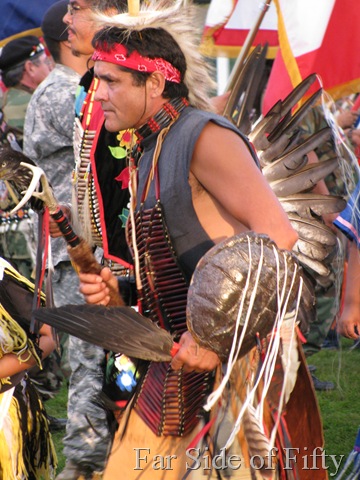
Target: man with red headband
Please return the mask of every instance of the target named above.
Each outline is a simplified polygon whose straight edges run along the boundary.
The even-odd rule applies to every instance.
[[[258,168],[256,157],[247,141],[231,123],[212,112],[208,94],[211,85],[206,68],[192,42],[192,25],[178,17],[187,13],[185,8],[180,12],[175,9],[160,19],[146,21],[146,13],[137,18],[122,15],[106,21],[111,25],[127,25],[127,28],[115,27],[102,29],[95,37],[95,75],[101,81],[93,98],[101,102],[107,130],[111,132],[135,128],[134,147],[129,167],[122,172],[121,178],[129,177],[131,200],[128,239],[136,267],[138,293],[142,312],[171,332],[181,347],[171,363],[151,363],[147,366],[128,413],[121,422],[104,475],[105,480],[118,480],[120,474],[127,479],[180,479],[185,475],[191,460],[186,454],[187,448],[200,428],[200,418],[205,398],[213,386],[214,370],[220,362],[215,353],[199,347],[186,329],[186,293],[192,274],[199,259],[216,243],[235,234],[251,230],[269,235],[280,248],[291,249],[297,237],[280,205]],[[108,305],[108,284],[117,285],[116,279],[106,267],[99,275],[80,274],[81,290],[88,303]],[[241,467],[241,478],[252,478],[249,468]],[[176,25],[181,23],[183,30],[179,32]]]

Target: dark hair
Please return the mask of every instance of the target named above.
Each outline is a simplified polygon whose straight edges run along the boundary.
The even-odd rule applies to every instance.
[[[24,71],[24,66],[25,62],[21,62],[21,63],[16,65],[8,70],[3,70],[2,73],[2,80],[4,84],[7,88],[14,87],[20,84]]]
[[[23,76],[25,64],[28,61],[32,62],[34,65],[39,66],[41,62],[40,57],[45,54],[43,50],[34,56],[29,58],[24,61],[19,63],[7,70],[3,70],[1,74],[2,80],[5,86],[9,88],[18,86],[21,82]]]
[[[56,63],[60,63],[60,41],[58,41],[44,35],[44,40],[49,51],[51,55]]]
[[[97,10],[101,12],[105,12],[110,9],[114,9],[118,11],[120,13],[126,12],[127,10],[127,1],[125,0],[86,0],[86,2],[93,10]]]
[[[186,70],[186,61],[183,53],[178,44],[170,34],[165,30],[161,28],[145,28],[140,31],[135,30],[130,32],[126,29],[114,27],[108,28],[107,26],[95,34],[93,41],[94,48],[109,51],[116,44],[121,44],[125,46],[130,54],[134,51],[145,57],[154,58],[161,58],[172,64],[180,73],[181,81],[179,84],[174,82],[166,81],[163,97],[169,99],[179,97],[188,97],[188,89],[184,82],[184,78]],[[150,74],[136,71],[118,66],[123,70],[125,70],[131,73],[137,85],[143,85]]]

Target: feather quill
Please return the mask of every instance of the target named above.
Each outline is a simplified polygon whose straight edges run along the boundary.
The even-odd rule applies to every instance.
[[[292,109],[302,98],[312,85],[313,85],[317,78],[317,74],[311,74],[297,85],[287,96],[283,101],[283,107],[284,111]]]
[[[346,202],[344,198],[340,196],[330,195],[321,195],[310,193],[300,193],[298,194],[290,195],[286,197],[278,197],[278,198],[284,209],[287,213],[296,213],[300,216],[306,218],[313,218],[314,215],[321,216],[325,214],[341,212],[346,207]]]
[[[236,119],[236,125],[245,135],[249,134],[251,127],[251,123],[250,118],[255,99],[260,93],[259,90],[264,72],[266,63],[267,43],[261,50],[258,54],[256,58],[256,69],[254,68],[251,78],[248,83],[245,93],[240,105],[238,117]]]
[[[326,259],[333,251],[333,246],[325,245],[313,239],[309,238],[302,238],[300,237],[294,245],[293,250],[296,253],[301,253],[315,260],[322,261]]]
[[[314,73],[306,78],[290,92],[290,93],[283,101],[279,100],[269,111],[265,116],[259,119],[257,123],[253,127],[249,135],[249,138],[257,151],[264,150],[268,148],[271,145],[265,134],[270,134],[278,124],[291,110],[301,99],[317,78]]]
[[[269,137],[269,141],[272,143],[285,133],[287,134],[291,133],[294,129],[303,119],[308,112],[311,107],[318,101],[322,93],[322,89],[320,88],[312,95],[309,98],[293,115],[286,115],[274,130],[270,133]]]
[[[292,226],[297,232],[301,238],[309,238],[318,241],[319,243],[331,246],[335,246],[337,242],[337,238],[334,232],[322,222],[314,218],[310,219],[306,218],[301,218],[299,215],[290,213],[288,216]]]
[[[330,138],[331,134],[331,129],[327,127],[314,134],[305,141],[286,152],[279,158],[263,168],[263,173],[269,182],[288,177],[296,170],[304,166],[307,162],[307,153],[320,145]]]
[[[273,161],[279,157],[288,146],[294,133],[294,129],[298,126],[310,109],[319,98],[322,93],[322,89],[320,89],[312,95],[296,113],[291,116],[287,115],[274,129],[273,131],[269,133],[268,140],[270,142],[270,146],[266,149],[260,152],[259,153],[259,158],[262,164],[265,165]]]
[[[336,157],[323,162],[308,164],[290,176],[270,183],[270,185],[275,194],[282,197],[302,192],[312,188],[321,180],[332,172],[338,164],[338,158]]]
[[[309,268],[313,271],[317,273],[319,275],[323,277],[327,277],[330,273],[330,269],[322,262],[313,259],[299,252],[295,254],[301,264]]]
[[[253,78],[257,65],[256,60],[261,49],[260,45],[257,45],[252,52],[248,57],[245,62],[235,83],[234,87],[231,91],[224,111],[222,115],[231,120],[234,115],[234,111],[237,106],[241,96],[244,92],[248,90],[249,81]]]
[[[271,145],[267,138],[267,134],[277,125],[281,118],[281,101],[278,101],[263,118],[260,118],[254,125],[251,132],[248,134],[249,139],[254,146],[257,151],[265,150]]]

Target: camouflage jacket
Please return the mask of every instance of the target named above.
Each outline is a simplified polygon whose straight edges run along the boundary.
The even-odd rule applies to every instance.
[[[24,129],[24,153],[39,165],[44,171],[54,190],[55,196],[60,204],[69,203],[71,199],[71,176],[74,162],[73,145],[73,128],[75,116],[75,96],[80,77],[75,71],[63,65],[57,64],[48,76],[36,89],[29,103],[26,115]],[[62,238],[52,239],[52,247],[54,266],[61,261],[69,261],[65,243]]]
[[[15,128],[22,132],[23,130],[25,116],[27,107],[32,95],[32,93],[26,91],[19,88],[11,88],[4,94],[4,104],[3,109],[5,117],[5,120],[8,126]]]

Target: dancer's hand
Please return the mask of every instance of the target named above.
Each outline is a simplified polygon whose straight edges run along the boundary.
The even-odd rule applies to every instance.
[[[83,295],[85,299],[86,303],[100,305],[108,305],[110,300],[109,289],[108,285],[110,285],[113,289],[118,290],[118,283],[117,278],[113,275],[108,267],[106,267],[101,270],[100,275],[84,273],[79,273],[80,286],[79,290]]]
[[[190,372],[194,371],[199,372],[206,371],[210,371],[216,368],[220,361],[219,357],[213,352],[200,347],[195,341],[190,333],[191,332],[185,332],[181,337],[179,342],[180,348],[179,350],[172,360],[171,365],[174,370],[180,370],[182,367],[185,372]]]
[[[354,302],[352,303],[348,302],[344,307],[342,312],[340,316],[337,321],[337,329],[340,334],[348,338],[351,338],[355,340],[359,340],[360,330],[360,307],[359,303]]]

